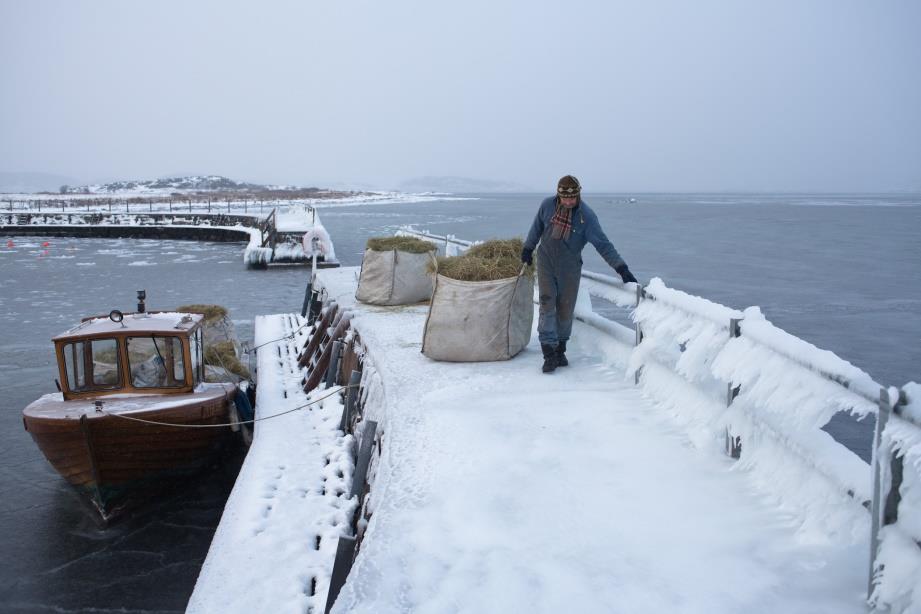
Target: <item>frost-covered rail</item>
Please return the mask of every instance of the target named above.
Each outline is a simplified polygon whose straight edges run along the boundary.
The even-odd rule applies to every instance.
[[[717,447],[722,440],[729,455],[740,459],[739,468],[785,506],[803,514],[804,527],[813,524],[845,541],[862,540],[870,531],[869,553],[871,603],[897,612],[921,607],[921,524],[912,519],[921,517],[921,463],[917,458],[918,427],[903,417],[895,419],[896,443],[883,436],[886,420],[877,422],[873,468],[822,430],[836,412],[846,412],[861,419],[874,414],[910,415],[908,397],[914,383],[901,390],[886,389],[855,366],[770,324],[755,306],[741,312],[670,288],[656,278],[644,289],[625,288],[619,280],[585,270],[575,317],[607,334],[603,350],[609,360],[627,370],[651,399],[668,408],[698,446]],[[592,312],[589,294],[633,311],[635,331]],[[401,232],[423,238],[449,250],[463,251],[471,242],[407,228]]]

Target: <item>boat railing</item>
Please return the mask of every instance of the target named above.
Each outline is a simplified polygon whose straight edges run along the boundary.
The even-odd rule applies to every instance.
[[[824,525],[836,524],[841,535],[866,529],[866,512],[872,514],[869,589],[874,603],[891,604],[895,589],[886,586],[886,573],[876,557],[897,549],[899,540],[921,543],[921,524],[903,519],[921,517],[921,398],[909,413],[909,394],[882,386],[863,371],[829,351],[823,350],[771,324],[755,306],[741,311],[669,287],[658,277],[643,287],[608,275],[582,270],[583,293],[629,311],[633,329],[596,312],[587,298],[579,297],[574,318],[605,333],[615,344],[606,344],[606,358],[622,364],[638,385],[672,411],[690,429],[723,439],[726,453],[760,474],[764,483],[780,490],[785,503],[792,503]],[[879,414],[871,466],[823,429],[834,416],[842,412],[860,419]],[[397,234],[413,236],[461,251],[473,243],[404,226]],[[902,480],[912,480],[913,498],[899,497]],[[830,509],[836,510],[834,520],[817,518]],[[913,394],[921,397],[921,386]]]

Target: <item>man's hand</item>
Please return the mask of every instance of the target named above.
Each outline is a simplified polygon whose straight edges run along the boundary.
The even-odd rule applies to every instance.
[[[524,264],[529,266],[532,265],[533,259],[533,250],[526,247],[523,247],[521,254],[521,262]]]
[[[629,283],[631,282],[638,283],[638,281],[635,277],[630,271],[625,263],[624,263],[615,268],[615,270],[621,277],[624,283]]]

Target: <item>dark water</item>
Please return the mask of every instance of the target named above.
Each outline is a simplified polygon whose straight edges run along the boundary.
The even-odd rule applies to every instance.
[[[54,391],[55,368],[49,339],[86,315],[134,309],[135,289],[147,289],[150,309],[173,308],[184,303],[221,303],[229,308],[242,339],[251,339],[254,315],[299,310],[308,273],[301,267],[246,271],[240,245],[169,241],[48,239],[52,245],[44,250],[41,238],[14,238],[13,250],[0,240],[0,341],[0,382],[3,392],[0,437],[0,518],[3,522],[0,568],[0,611],[35,612],[82,611],[170,612],[184,610],[239,465],[239,457],[202,478],[194,487],[176,492],[108,529],[101,530],[64,481],[49,467],[22,427],[20,409],[40,394]],[[585,195],[599,214],[605,229],[642,282],[659,275],[670,285],[737,308],[758,304],[773,323],[856,364],[882,383],[898,385],[921,378],[921,288],[916,237],[921,226],[921,198],[890,196],[792,196],[632,195],[638,202],[630,205],[624,195]],[[436,233],[474,239],[525,235],[540,199],[538,195],[485,195],[473,200],[326,208],[319,210],[343,265],[359,265],[366,238],[411,222]],[[841,424],[835,436],[866,456],[868,427]],[[604,262],[588,247],[585,252],[586,269],[606,271]]]
[[[3,528],[0,562],[0,611],[46,612],[71,611],[117,611],[172,612],[184,610],[241,461],[242,453],[231,456],[225,466],[204,476],[190,488],[170,493],[104,530],[69,486],[52,470],[24,430],[19,412],[38,395],[54,391],[55,364],[50,339],[87,315],[106,313],[112,309],[135,310],[135,290],[146,288],[150,309],[171,309],[185,303],[221,303],[229,308],[240,338],[251,339],[255,314],[299,310],[308,273],[301,267],[248,272],[243,265],[241,244],[213,244],[179,241],[46,239],[14,236],[15,249],[0,247],[0,318],[2,398],[0,438],[0,522]],[[40,246],[46,240],[52,244],[46,250]]]

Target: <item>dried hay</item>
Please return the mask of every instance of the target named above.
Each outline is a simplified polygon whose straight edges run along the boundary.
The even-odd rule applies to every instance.
[[[375,237],[368,240],[366,245],[367,249],[380,252],[396,250],[411,253],[422,253],[434,251],[438,248],[432,243],[415,237],[397,236],[390,237]]]
[[[455,257],[437,257],[437,273],[456,280],[465,281],[491,281],[509,278],[517,276],[521,270],[522,265],[520,257],[524,241],[517,239],[495,239],[473,246],[464,253]],[[533,274],[533,267],[525,267],[525,274],[530,278]]]
[[[192,304],[188,305],[184,305],[177,308],[177,312],[199,313],[204,314],[204,322],[211,322],[226,317],[228,313],[227,309],[219,305],[203,304]]]
[[[245,379],[249,379],[250,375],[248,369],[240,363],[235,351],[234,343],[231,341],[223,341],[207,347],[204,354],[204,362],[210,365],[223,367],[224,369]]]

